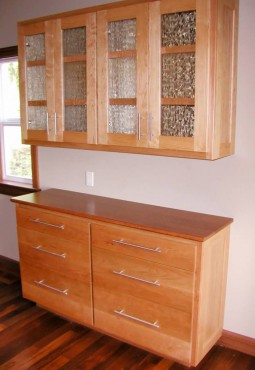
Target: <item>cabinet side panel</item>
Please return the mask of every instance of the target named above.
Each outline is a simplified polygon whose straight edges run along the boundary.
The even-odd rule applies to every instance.
[[[238,0],[226,0],[222,1],[218,1],[218,14],[216,44],[217,42],[216,76],[215,118],[214,146],[213,151],[213,157],[216,158],[228,155],[233,154],[234,150],[236,102],[236,90],[237,68],[237,48],[238,26]]]
[[[196,5],[197,28],[196,35],[196,62],[195,71],[196,69],[195,84],[196,88],[195,95],[195,125],[194,140],[195,138],[194,147],[195,151],[206,152],[209,150],[208,145],[210,138],[208,137],[211,120],[209,102],[208,98],[211,86],[210,83],[210,77],[212,72],[209,62],[210,55],[209,52],[209,41],[211,29],[210,20],[210,3],[207,1],[197,0]]]
[[[200,287],[197,317],[197,333],[195,346],[193,354],[193,364],[195,367],[221,336],[223,324],[225,299],[227,272],[227,268],[228,252],[230,227],[228,226],[208,240],[202,246],[201,274],[200,275]]]

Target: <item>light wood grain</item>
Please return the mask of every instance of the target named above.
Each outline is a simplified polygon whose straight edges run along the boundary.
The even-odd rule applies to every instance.
[[[140,258],[144,260],[148,260],[189,271],[194,271],[196,267],[195,262],[196,247],[197,243],[189,240],[168,237],[164,235],[159,235],[155,233],[140,231],[129,228],[112,226],[113,225],[101,224],[94,224],[93,222],[91,231],[92,235],[92,243],[94,247],[99,247],[122,255]],[[117,241],[123,242],[128,244],[118,243]],[[154,251],[158,248],[161,252]]]
[[[152,255],[151,261],[143,260],[139,258],[127,256],[120,251],[114,252],[105,249],[97,248],[92,245],[93,276],[93,281],[95,285],[101,289],[110,291],[113,289],[115,295],[124,294],[144,299],[150,304],[150,302],[159,303],[165,306],[189,313],[192,313],[194,286],[194,273],[180,269],[172,268],[168,266],[161,264],[155,262]]]

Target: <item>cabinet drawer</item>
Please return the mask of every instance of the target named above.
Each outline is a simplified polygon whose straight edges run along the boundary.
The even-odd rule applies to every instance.
[[[108,291],[100,289],[95,289],[94,294],[95,303],[94,314],[95,326],[106,332],[126,341],[161,354],[161,355],[170,356],[188,363],[189,361],[191,346],[191,318],[189,314],[158,304],[149,302],[145,300],[121,294],[115,295]]]
[[[37,303],[45,308],[76,321],[86,324],[92,324],[92,304],[91,283],[90,279],[80,281],[64,276],[65,272],[61,275],[39,265],[34,265],[32,266],[21,260],[22,288],[24,297]]]
[[[103,248],[127,255],[153,261],[190,271],[195,271],[196,251],[197,243],[194,241],[157,234],[133,229],[125,227],[112,226],[100,224],[92,224],[92,246]]]
[[[192,313],[192,307],[194,291],[195,273],[160,264],[129,256],[124,256],[118,253],[99,248],[93,248],[93,280],[95,285],[95,289],[99,288],[114,292],[116,295],[121,294],[126,294],[133,297],[142,298],[150,302],[159,303],[166,306],[181,310],[188,313]]]
[[[37,208],[27,207],[21,206],[17,206],[17,221],[18,227],[25,228],[37,231],[42,233],[51,235],[66,239],[70,239],[78,241],[87,241],[89,229],[88,228],[88,222],[84,219],[73,216],[66,215],[55,212],[42,210]]]
[[[65,274],[72,277],[84,279],[85,278],[89,278],[90,270],[90,251],[89,240],[82,242],[59,238],[32,230],[18,227],[20,259],[30,264],[35,264],[49,268],[57,272],[63,273],[65,270]]]

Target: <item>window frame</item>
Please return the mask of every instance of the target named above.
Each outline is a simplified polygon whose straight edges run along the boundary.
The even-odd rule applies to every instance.
[[[32,177],[32,184],[25,182],[21,182],[11,181],[3,179],[3,172],[1,154],[2,144],[2,140],[0,140],[0,194],[10,195],[13,196],[22,195],[33,192],[39,191],[39,183],[38,160],[38,150],[37,146],[33,145],[30,146],[31,150],[31,155]],[[18,46],[10,46],[12,47],[0,48],[0,59],[10,58],[18,56]]]

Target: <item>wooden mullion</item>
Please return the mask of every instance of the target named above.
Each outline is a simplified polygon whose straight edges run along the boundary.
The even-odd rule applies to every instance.
[[[36,101],[28,101],[28,106],[47,106],[47,101],[45,100],[40,100]]]
[[[125,50],[121,51],[109,51],[108,54],[108,58],[112,59],[116,58],[120,58],[135,57],[136,55],[136,50]]]
[[[113,99],[109,99],[109,104],[112,105],[136,105],[137,101],[137,99],[135,98],[115,98]]]
[[[66,63],[75,62],[86,61],[86,55],[73,55],[69,56],[65,56],[63,59],[65,64]]]
[[[195,53],[196,49],[196,45],[194,44],[192,45],[186,45],[174,46],[162,47],[161,52],[163,54],[168,54],[185,53]]]
[[[87,104],[87,100],[85,99],[66,99],[64,102],[65,106],[80,106],[85,105]]]
[[[162,98],[161,101],[162,105],[185,105],[194,106],[195,104],[195,99],[191,98]]]
[[[31,67],[45,65],[46,63],[44,59],[43,60],[27,61],[27,67]]]

